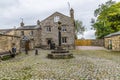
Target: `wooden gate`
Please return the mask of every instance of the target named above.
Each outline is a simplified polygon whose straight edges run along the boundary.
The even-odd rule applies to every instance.
[[[104,46],[104,39],[88,39],[84,40],[78,39],[79,40],[75,40],[75,45],[78,46]]]
[[[75,40],[75,45],[78,46],[91,46],[92,44],[92,40]]]

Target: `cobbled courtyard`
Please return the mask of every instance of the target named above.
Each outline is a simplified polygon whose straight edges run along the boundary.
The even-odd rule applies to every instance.
[[[0,62],[0,80],[120,80],[120,53],[118,52],[113,52],[105,50],[75,50],[69,51],[74,54],[74,58],[70,59],[50,59],[46,58],[47,54],[50,53],[50,50],[39,50],[39,55],[35,55],[34,52],[35,51],[30,51],[28,55],[26,55],[23,53],[22,53],[18,55],[13,59],[8,60]]]

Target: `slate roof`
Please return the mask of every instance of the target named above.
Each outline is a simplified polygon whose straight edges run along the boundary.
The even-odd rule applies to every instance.
[[[13,30],[14,29],[0,29],[0,34],[5,34]]]
[[[120,35],[120,31],[117,32],[113,33],[112,33],[106,36],[105,37],[105,38],[114,36],[119,35]]]
[[[17,28],[17,30],[27,30],[36,29],[36,25],[28,25],[26,26],[25,26]]]

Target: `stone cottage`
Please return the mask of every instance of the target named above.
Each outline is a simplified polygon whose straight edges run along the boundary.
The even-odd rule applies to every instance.
[[[108,35],[104,37],[105,41],[105,48],[110,49],[114,51],[120,51],[120,31],[113,33]]]
[[[61,29],[62,39],[61,37],[62,45],[63,47],[71,49],[74,49],[75,45],[75,33],[74,18],[74,11],[72,8],[70,11],[70,16],[67,16],[61,13],[57,12],[54,13],[45,19],[40,22],[41,21],[37,20],[37,24],[35,25],[25,25],[23,21],[20,24],[20,28],[19,26],[16,30],[16,35],[21,37],[20,41],[22,49],[24,46],[24,40],[28,40],[28,45],[30,49],[33,49],[35,47],[41,47],[47,49],[49,48],[49,44],[53,42],[54,42],[57,47],[58,45],[58,22],[59,20],[62,24],[61,25],[62,31]]]
[[[30,49],[34,49],[35,46],[39,46],[40,44],[39,45],[40,41],[40,36],[41,32],[40,34],[41,31],[40,26],[40,22],[38,19],[37,24],[38,25],[27,25],[25,26],[22,20],[21,24],[20,22],[20,27],[19,27],[15,30],[16,34],[16,35],[21,37],[20,40],[20,44],[21,50],[23,48],[24,50],[25,46],[25,44],[26,40],[29,48]]]

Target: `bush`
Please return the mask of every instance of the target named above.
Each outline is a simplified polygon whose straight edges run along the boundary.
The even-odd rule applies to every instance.
[[[7,60],[11,58],[11,56],[10,55],[6,55],[6,56],[1,57],[1,60]]]

